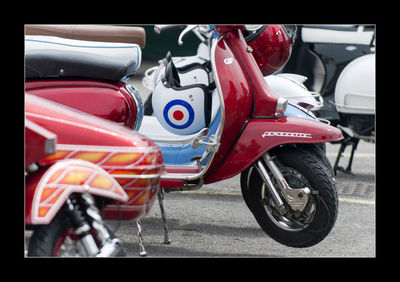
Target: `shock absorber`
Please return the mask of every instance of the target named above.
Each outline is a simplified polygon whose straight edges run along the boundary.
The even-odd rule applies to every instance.
[[[72,223],[73,228],[74,226],[74,233],[79,237],[82,244],[88,256],[94,256],[98,254],[99,250],[95,241],[93,237],[90,233],[91,228],[89,224],[86,220],[84,216],[83,216],[76,198],[71,197],[67,199],[66,204],[67,212],[68,210]]]
[[[92,227],[96,230],[97,238],[100,244],[101,248],[99,252],[96,256],[99,257],[106,257],[115,256],[119,253],[122,246],[122,242],[117,238],[112,238],[108,230],[107,229],[98,209],[95,204],[95,201],[92,195],[86,192],[82,194],[82,199],[85,203],[86,207],[86,213],[92,220]]]
[[[66,201],[68,210],[71,216],[72,224],[75,229],[75,233],[79,238],[88,256],[106,257],[115,256],[119,253],[122,247],[121,241],[117,238],[112,238],[108,230],[107,229],[98,209],[95,204],[95,200],[91,194],[85,192],[78,197],[70,198]],[[97,244],[90,231],[91,230],[95,231]],[[99,250],[98,245],[101,246]]]

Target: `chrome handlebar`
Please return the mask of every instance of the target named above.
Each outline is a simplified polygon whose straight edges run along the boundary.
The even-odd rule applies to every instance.
[[[164,31],[177,28],[187,26],[185,25],[179,25],[171,24],[168,24],[164,25],[155,25],[154,27],[154,31],[158,34],[159,34]]]
[[[187,33],[195,29],[199,25],[155,25],[154,27],[154,31],[158,34],[159,34],[164,31],[182,27],[186,27],[185,28],[180,34],[178,40],[178,45],[180,45],[180,47],[183,43],[182,39]]]

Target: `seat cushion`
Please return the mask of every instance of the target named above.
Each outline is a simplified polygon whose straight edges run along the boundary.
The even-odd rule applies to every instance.
[[[25,58],[26,78],[65,77],[74,77],[98,79],[117,81],[125,77],[132,76],[139,68],[141,61],[141,48],[136,44],[101,42],[74,40],[48,36],[25,36]]]
[[[121,26],[99,25],[90,25],[86,24],[80,25],[72,24],[74,25],[62,25],[58,24],[54,25],[47,25],[39,24],[33,25],[29,24],[25,26],[25,35],[32,35],[53,36],[71,39],[88,41],[111,42],[129,43],[138,44],[141,48],[145,47],[146,36],[144,28],[136,26]]]

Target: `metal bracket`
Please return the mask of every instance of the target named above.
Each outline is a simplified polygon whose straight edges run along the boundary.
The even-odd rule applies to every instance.
[[[197,135],[194,139],[192,143],[192,148],[195,149],[201,146],[201,145],[205,145],[207,146],[206,149],[207,152],[217,152],[219,148],[220,144],[221,143],[216,142],[215,137],[215,135],[211,135],[208,142],[205,141],[209,133],[209,129],[207,128],[203,128]]]
[[[282,174],[277,166],[274,162],[272,157],[267,153],[263,154],[263,158],[269,168],[277,181],[280,188],[285,199],[291,208],[295,211],[303,211],[306,206],[308,202],[309,196],[311,193],[311,189],[307,187],[301,188],[297,188],[295,189],[290,187],[284,178]]]

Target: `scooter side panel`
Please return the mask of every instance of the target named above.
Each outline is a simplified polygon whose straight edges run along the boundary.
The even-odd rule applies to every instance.
[[[342,71],[338,78],[336,85],[334,94],[336,107],[337,111],[341,113],[354,114],[364,114],[375,115],[375,99],[376,95],[375,91],[376,87],[375,76],[376,78],[375,58],[375,54],[368,54],[358,58],[349,63]]]
[[[148,213],[153,204],[160,185],[160,177],[164,170],[161,153],[158,148],[138,148],[98,146],[76,145],[58,144],[56,153],[45,158],[38,162],[41,165],[47,165],[67,159],[76,159],[88,161],[101,167],[123,187],[128,196],[128,200],[125,202],[118,201],[109,205],[105,208],[104,218],[108,219],[133,219],[138,218]]]
[[[205,184],[223,180],[232,177],[241,172],[252,164],[266,152],[279,145],[293,143],[316,143],[337,141],[343,138],[341,130],[318,121],[292,116],[286,116],[278,119],[254,119],[249,122],[229,155],[222,165],[211,175],[205,179]]]
[[[138,133],[109,121],[78,111],[33,95],[25,94],[25,113],[27,118],[57,135],[56,152],[39,161],[40,166],[52,165],[57,162],[66,159],[79,159],[88,161],[99,166],[112,176],[126,191],[129,198],[127,202],[108,206],[110,211],[106,214],[106,219],[108,216],[117,218],[121,215],[125,219],[137,218],[147,213],[152,205],[159,188],[160,177],[164,170],[164,166],[160,148],[149,139]]]
[[[132,130],[114,123],[65,106],[34,95],[25,94],[25,114],[27,118],[57,135],[59,144],[75,144],[90,145],[113,146],[142,147],[152,147],[156,146],[151,140],[138,133],[133,134]]]
[[[26,92],[82,111],[105,119],[125,125],[132,128],[136,117],[136,108],[132,99],[123,86],[104,82],[90,81],[65,81],[47,80],[45,81],[27,81],[25,87]]]

